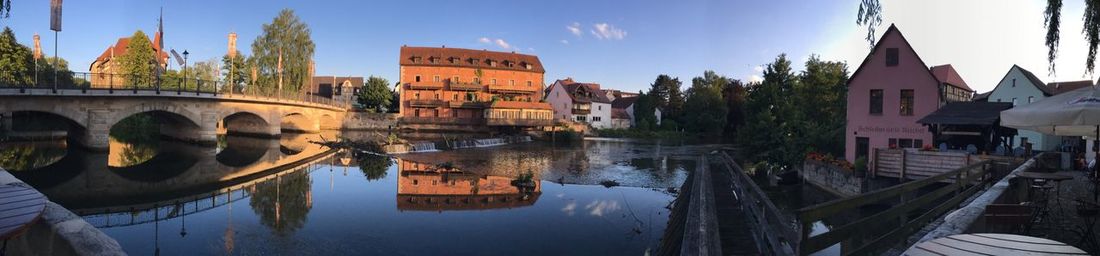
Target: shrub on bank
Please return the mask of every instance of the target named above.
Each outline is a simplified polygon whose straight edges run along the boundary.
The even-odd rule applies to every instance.
[[[651,139],[681,139],[685,137],[685,134],[674,130],[667,130],[655,131],[633,128],[631,129],[602,129],[596,130],[600,137],[615,138],[628,138]]]

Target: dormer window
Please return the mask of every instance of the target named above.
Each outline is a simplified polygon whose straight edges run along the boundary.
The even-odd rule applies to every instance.
[[[523,65],[525,68],[525,69],[529,70],[533,69],[533,65],[529,63],[523,63]]]
[[[458,64],[460,62],[460,58],[456,57],[452,57],[450,60],[450,63],[453,64]]]
[[[488,65],[491,67],[496,67],[496,61],[492,60],[487,60]]]
[[[412,58],[412,62],[415,63],[421,63],[421,57],[417,56],[413,56]]]
[[[469,61],[469,62],[471,65],[475,65],[475,66],[479,64],[479,59],[474,58],[470,58]]]
[[[436,57],[432,56],[434,57],[429,57],[429,63],[434,64],[436,64],[438,57]]]

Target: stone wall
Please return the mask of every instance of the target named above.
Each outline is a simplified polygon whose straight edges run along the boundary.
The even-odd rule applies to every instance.
[[[866,185],[863,177],[857,177],[853,171],[844,170],[839,167],[812,160],[805,160],[803,167],[799,172],[800,176],[803,180],[824,190],[842,197],[849,197],[861,194],[865,191]]]
[[[22,234],[7,241],[7,253],[14,255],[126,255],[119,243],[85,221],[80,217],[61,206],[48,201],[40,219]],[[0,184],[19,186],[29,186],[2,169],[0,169]]]
[[[343,119],[342,130],[379,130],[398,129],[398,124],[399,114],[385,113],[357,112],[348,112],[347,117]]]

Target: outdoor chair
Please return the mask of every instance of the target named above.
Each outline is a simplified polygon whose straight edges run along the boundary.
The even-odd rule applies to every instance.
[[[970,144],[966,146],[966,151],[971,154],[976,154],[978,151],[977,147],[973,144]]]
[[[1036,214],[1036,208],[1025,204],[991,204],[987,206],[983,215],[986,227],[993,232],[1010,232],[1022,234],[1029,233]]]

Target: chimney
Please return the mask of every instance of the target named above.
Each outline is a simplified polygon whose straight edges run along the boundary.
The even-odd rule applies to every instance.
[[[444,48],[445,50],[446,46],[444,45],[443,44],[441,48]]]

